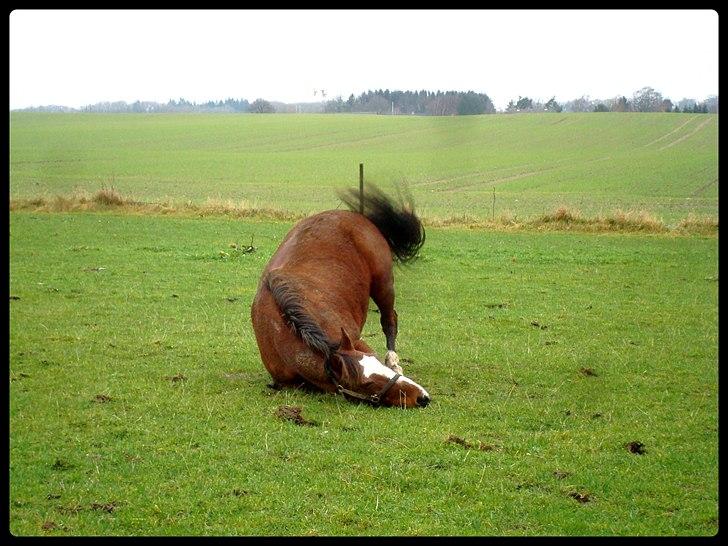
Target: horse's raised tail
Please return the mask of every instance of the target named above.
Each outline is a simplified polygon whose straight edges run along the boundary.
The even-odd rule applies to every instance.
[[[420,219],[416,216],[411,195],[399,188],[397,199],[388,196],[373,184],[368,184],[363,195],[363,215],[375,225],[387,241],[392,252],[397,261],[401,263],[406,263],[415,259],[425,241],[425,231]],[[339,198],[354,212],[360,212],[360,195],[358,189],[349,188],[338,192]]]

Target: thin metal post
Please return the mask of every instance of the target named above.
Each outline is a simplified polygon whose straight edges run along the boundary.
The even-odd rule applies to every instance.
[[[492,212],[492,219],[494,222],[495,210],[495,204],[496,198],[495,191],[495,187],[493,187],[493,193]]]
[[[359,210],[360,214],[363,214],[364,210],[363,198],[364,194],[364,164],[360,162],[359,167],[359,187],[360,205]]]

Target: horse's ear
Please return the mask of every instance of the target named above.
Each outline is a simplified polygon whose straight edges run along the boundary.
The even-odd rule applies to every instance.
[[[342,326],[341,328],[341,335],[342,333],[341,340],[339,350],[347,351],[351,351],[355,350],[352,341],[350,337],[346,331]]]

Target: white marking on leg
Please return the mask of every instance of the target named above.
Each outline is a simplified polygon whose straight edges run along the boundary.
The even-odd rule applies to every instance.
[[[403,370],[399,364],[400,360],[396,352],[391,350],[386,353],[384,365],[390,368],[396,372],[402,374]]]

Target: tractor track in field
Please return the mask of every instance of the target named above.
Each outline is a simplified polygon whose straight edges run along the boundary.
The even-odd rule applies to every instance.
[[[706,119],[690,132],[664,146],[660,147],[657,151],[661,151],[669,148],[687,139],[698,132],[712,120],[710,118]]]
[[[478,180],[458,186],[454,188],[450,187],[437,189],[444,193],[451,193],[460,191],[481,183],[488,185],[495,185],[536,175],[561,168],[565,164],[572,160],[563,160],[554,165],[525,172],[518,173],[489,180]],[[474,172],[450,178],[443,178],[419,184],[420,186],[434,184],[442,182],[450,182],[457,180],[489,174],[487,170],[482,172]],[[583,160],[578,163],[593,163],[611,160],[611,156],[598,157],[600,158]],[[524,167],[529,165],[521,165]]]
[[[673,129],[667,133],[656,139],[643,146],[645,147],[650,146],[667,138],[681,129],[690,123],[697,118],[697,116],[693,116],[676,128]]]
[[[516,168],[528,167],[530,165],[521,165],[513,167],[506,167],[501,169],[497,169],[489,171],[476,171],[450,177],[443,177],[436,179],[412,184],[413,187],[419,187],[435,185],[445,182],[450,182],[478,176],[484,176],[503,170],[508,170]]]
[[[292,152],[305,151],[314,149],[333,148],[338,148],[365,143],[392,138],[410,136],[414,134],[431,132],[429,128],[424,129],[419,129],[399,131],[395,132],[358,138],[347,140],[317,144],[306,146],[299,146],[277,150],[277,152]]]
[[[703,185],[691,193],[691,197],[697,197],[714,184],[718,185],[718,179],[716,176],[716,178]]]
[[[490,180],[482,181],[475,181],[453,188],[443,188],[440,190],[444,193],[449,193],[458,192],[478,184],[483,183],[489,185],[495,185],[539,174],[559,168],[558,166],[553,166],[547,168],[526,172]]]

